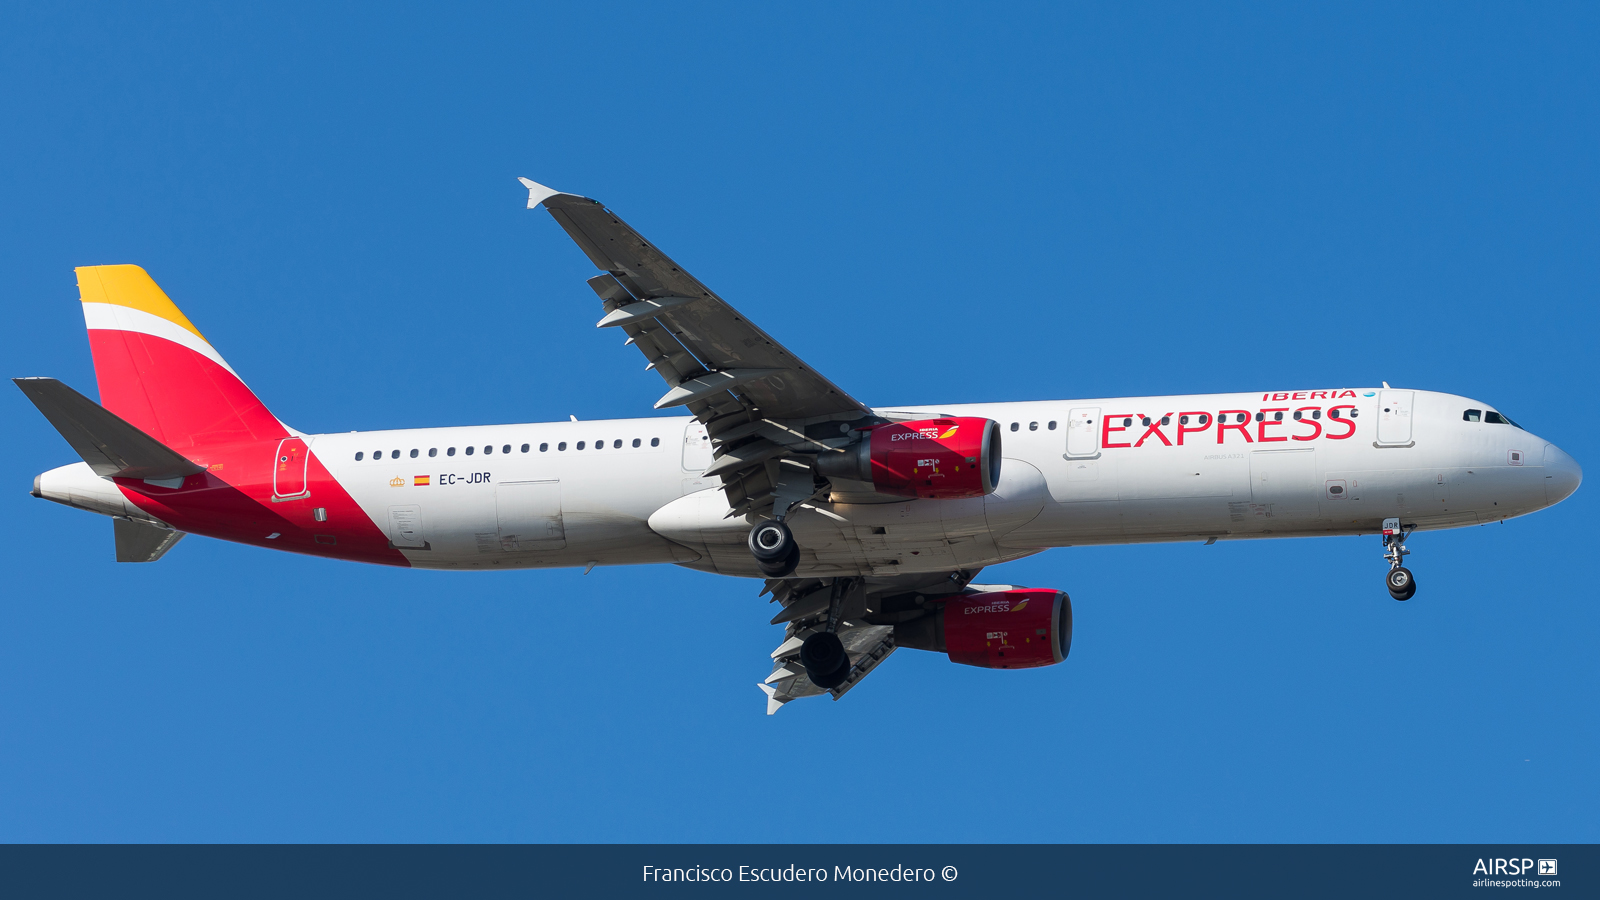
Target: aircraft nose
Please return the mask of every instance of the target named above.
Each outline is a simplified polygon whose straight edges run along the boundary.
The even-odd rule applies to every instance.
[[[1582,470],[1573,458],[1553,444],[1547,444],[1544,451],[1545,488],[1547,496],[1547,502],[1552,505],[1561,501],[1572,494],[1580,485],[1582,478]]]

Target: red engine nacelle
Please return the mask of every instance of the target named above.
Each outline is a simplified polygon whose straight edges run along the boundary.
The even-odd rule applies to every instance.
[[[873,428],[867,437],[844,453],[824,453],[818,460],[818,469],[824,474],[872,483],[877,492],[897,496],[934,499],[958,499],[984,496],[994,491],[1001,472],[1001,430],[995,421],[972,417],[944,417],[883,425]]]
[[[1027,668],[1051,665],[1063,661],[1069,653],[1072,635],[1071,599],[1063,592],[1051,589],[1016,589],[964,593],[954,596],[930,615],[894,626],[897,645],[947,653],[952,662],[987,668]]]

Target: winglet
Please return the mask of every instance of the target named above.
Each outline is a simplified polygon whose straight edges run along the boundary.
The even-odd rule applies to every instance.
[[[528,189],[529,193],[527,208],[532,209],[537,207],[550,197],[564,193],[533,181],[524,177],[519,177],[518,181]]]
[[[777,689],[768,684],[758,684],[757,686],[766,694],[768,702],[766,715],[772,715],[785,704],[788,700],[781,700],[776,697]]]

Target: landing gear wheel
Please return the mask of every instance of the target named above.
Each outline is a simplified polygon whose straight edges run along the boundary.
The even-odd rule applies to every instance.
[[[843,683],[851,670],[851,665],[842,643],[835,633],[819,632],[807,638],[801,647],[800,660],[805,667],[808,678],[819,688],[832,689]]]
[[[792,533],[785,523],[777,520],[768,520],[759,523],[750,530],[747,542],[749,550],[758,561],[775,562],[783,560],[790,555],[791,549],[796,547]]]
[[[757,558],[757,564],[762,573],[770,578],[783,578],[793,574],[800,560],[800,551],[799,546],[791,543],[790,553],[783,559],[770,562]]]
[[[777,520],[768,520],[757,524],[749,533],[747,544],[761,571],[768,577],[785,577],[793,573],[799,561],[799,548],[787,524]]]
[[[1416,584],[1412,573],[1406,567],[1396,567],[1391,569],[1386,578],[1386,585],[1392,597],[1400,601],[1408,600],[1415,594]]]

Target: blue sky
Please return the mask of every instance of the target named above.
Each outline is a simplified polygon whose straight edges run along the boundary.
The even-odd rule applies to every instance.
[[[0,271],[12,323],[0,336],[5,375],[51,375],[93,392],[73,265],[143,264],[281,418],[306,432],[647,415],[661,385],[596,319],[589,264],[547,215],[525,211],[518,174],[600,199],[785,344],[864,401],[878,405],[1389,384],[1462,393],[1496,405],[1594,470],[1600,463],[1593,403],[1600,16],[1590,5],[1157,5],[690,7],[600,4],[461,6],[0,8]],[[74,457],[18,391],[4,391],[0,477],[0,841],[1600,841],[1595,488],[1522,521],[1415,537],[1416,600],[1389,600],[1376,537],[1062,550],[986,571],[982,580],[1059,587],[1072,594],[1078,629],[1069,661],[1044,670],[992,673],[905,650],[841,702],[801,701],[768,718],[757,687],[779,635],[757,584],[667,567],[489,574],[411,572],[308,559],[191,537],[154,566],[114,564],[110,522],[27,497],[31,476]],[[820,792],[845,808],[820,822],[801,813]]]

